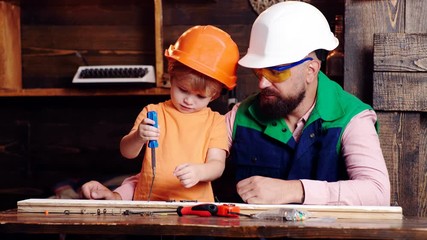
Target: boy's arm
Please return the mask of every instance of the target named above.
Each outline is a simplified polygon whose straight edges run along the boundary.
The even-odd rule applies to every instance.
[[[154,121],[146,117],[148,109],[144,108],[140,113],[135,121],[134,125],[130,132],[121,139],[120,144],[120,151],[122,155],[126,158],[131,159],[136,158],[140,153],[144,145],[150,140],[157,140],[160,134],[159,129],[153,126]]]
[[[131,132],[123,137],[120,142],[120,151],[122,155],[126,158],[131,159],[136,158],[139,154],[143,147],[143,146],[146,142],[140,137],[138,129],[134,131],[132,128]]]
[[[203,181],[204,182],[212,181],[220,177],[224,171],[225,165],[226,151],[222,149],[216,148],[210,148],[207,154],[206,163],[202,164],[190,164],[188,163],[177,166],[173,174],[179,179],[181,183],[184,187],[189,188],[195,185],[199,182]]]
[[[210,148],[208,151],[207,155],[207,159],[205,164],[201,165],[201,170],[199,174],[200,178],[200,181],[212,181],[220,177],[222,174],[224,170],[225,166],[225,161],[227,152],[225,150],[217,148]]]

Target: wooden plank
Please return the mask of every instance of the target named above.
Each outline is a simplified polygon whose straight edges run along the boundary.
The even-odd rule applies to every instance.
[[[385,34],[374,34],[374,71],[407,71],[411,72],[415,71],[420,72],[427,72],[427,34],[425,33],[414,34],[396,33],[389,33]]]
[[[115,0],[84,0],[64,1],[40,0],[36,1],[30,0],[21,0],[22,20],[22,25],[60,25],[64,26],[75,25],[97,25],[101,26],[114,25],[120,25],[124,26],[137,25],[154,26],[154,2],[150,1],[130,0],[123,0],[119,1]]]
[[[89,88],[87,89],[81,89],[73,88],[75,89],[65,88],[35,88],[31,89],[9,90],[0,90],[0,98],[3,97],[46,97],[77,96],[87,96],[91,97],[98,96],[169,96],[169,89],[163,88],[151,88],[143,89],[141,88],[135,89],[135,87],[131,87],[129,88],[123,88],[119,89],[115,88],[102,89],[98,88],[94,89]]]
[[[397,204],[402,207],[405,216],[418,216],[419,202],[425,201],[419,193],[420,185],[420,181],[425,181],[419,177],[420,166],[423,170],[425,166],[420,165],[419,154],[420,132],[420,113],[382,112],[377,112],[380,125],[380,140],[384,156],[389,172],[391,184],[391,201],[392,205]]]
[[[420,131],[419,138],[420,136],[419,147],[419,167],[418,171],[419,177],[419,201],[417,215],[421,217],[427,217],[427,114],[421,114],[420,127]]]
[[[388,171],[391,185],[391,205],[399,205],[399,184],[398,180],[399,172],[399,159],[402,147],[402,140],[401,136],[398,136],[398,132],[400,125],[395,123],[399,123],[402,121],[399,121],[400,114],[395,112],[387,112],[377,111],[378,120],[380,127],[379,136],[382,150]]]
[[[375,72],[373,81],[374,89],[373,94],[374,92],[373,106],[376,110],[399,111],[410,111],[427,112],[427,73],[415,73],[407,72],[403,73],[399,72]]]
[[[219,25],[242,24],[251,26],[257,16],[247,1],[222,1],[219,3],[216,1],[205,2],[201,1],[194,4],[188,3],[184,1],[178,4],[174,1],[163,1],[164,9],[164,18],[165,22],[176,26],[185,25],[188,27],[192,25],[208,25],[208,24],[217,26]]]
[[[146,37],[155,35],[152,27],[144,29],[139,26],[93,26],[89,25],[81,26],[58,26],[50,25],[48,26],[22,26],[22,45],[23,49],[31,48],[48,49],[60,49],[83,50],[140,50],[150,52],[154,52],[154,43],[152,38]]]
[[[346,0],[345,25],[345,39],[349,40],[345,42],[344,77],[344,89],[354,94],[369,104],[372,100],[372,66],[373,34],[380,32],[404,32],[405,24],[404,20],[405,12],[404,0],[396,0],[362,1]]]
[[[427,1],[421,0],[409,0],[411,1],[406,1],[405,28],[405,32],[408,33],[423,33],[427,32],[427,23],[426,25],[427,19]]]
[[[0,89],[22,89],[21,76],[21,46],[20,23],[20,7],[9,2],[0,1]]]
[[[164,77],[163,75],[164,71],[164,60],[163,53],[164,55],[163,38],[163,13],[162,0],[155,0],[154,3],[154,7],[155,17],[154,21],[155,25],[155,35],[154,39],[155,43],[155,56],[156,86],[159,87],[163,86],[168,85],[168,83]]]
[[[149,202],[145,201],[119,201],[97,200],[54,199],[28,199],[17,202],[18,212],[25,213],[36,212],[43,213],[47,211],[50,213],[89,214],[122,214],[126,210],[139,212],[144,211],[153,211],[174,210],[179,206],[193,206],[202,203],[186,202],[168,202],[153,201]],[[401,207],[395,206],[391,207],[373,206],[343,206],[297,205],[266,205],[244,204],[238,204],[232,203],[240,208],[241,213],[246,214],[254,214],[282,208],[289,209],[296,209],[308,212],[309,216],[314,218],[321,217],[347,218],[358,219],[402,219],[402,211]],[[219,204],[231,204],[229,203],[216,203]]]

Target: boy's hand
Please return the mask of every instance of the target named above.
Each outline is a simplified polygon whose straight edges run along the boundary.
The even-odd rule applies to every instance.
[[[138,130],[140,138],[145,142],[149,141],[150,140],[158,140],[159,136],[160,136],[159,129],[151,125],[155,124],[156,123],[152,120],[148,118],[145,118],[141,123],[139,126]]]
[[[200,180],[199,174],[201,170],[201,168],[200,170],[201,165],[187,164],[183,164],[178,166],[177,166],[174,172],[174,176],[176,176],[180,181],[182,185],[186,188],[190,188],[197,184]]]
[[[83,198],[92,199],[96,199],[115,200],[122,200],[121,196],[117,193],[112,191],[97,181],[92,181],[85,183],[81,188],[81,193]]]

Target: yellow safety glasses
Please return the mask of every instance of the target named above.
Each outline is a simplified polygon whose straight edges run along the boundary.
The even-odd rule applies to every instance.
[[[290,69],[307,61],[313,60],[313,58],[309,57],[296,62],[287,65],[281,66],[277,66],[259,69],[254,69],[254,72],[258,79],[262,77],[266,78],[266,79],[272,83],[278,83],[283,82],[288,79],[291,75]]]

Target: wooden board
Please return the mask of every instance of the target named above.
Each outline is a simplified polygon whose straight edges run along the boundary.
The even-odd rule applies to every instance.
[[[19,6],[13,4],[13,3],[1,1],[0,4],[0,89],[22,89],[21,78],[21,54],[20,15],[20,10]]]
[[[374,65],[373,86],[373,105],[376,110],[397,111],[406,111],[427,112],[427,98],[425,94],[427,91],[427,34],[423,33],[415,34],[393,33],[374,34]]]
[[[80,214],[111,214],[115,215],[120,214],[127,210],[137,212],[145,211],[143,212],[170,210],[174,210],[179,206],[192,206],[202,203],[192,202],[185,202],[133,201],[86,200],[64,199],[28,199],[17,202],[18,210],[19,213],[37,213]],[[359,219],[403,219],[401,207],[397,206],[388,207],[384,206],[335,206],[313,205],[266,205],[244,204],[234,204],[241,208],[241,213],[248,214],[254,214],[270,210],[278,209],[282,208],[295,209],[308,212],[310,218],[327,217],[336,218]],[[215,203],[218,204],[232,204],[230,203]]]
[[[369,103],[372,102],[372,57],[373,39],[374,33],[384,32],[388,33],[395,32],[404,32],[405,28],[405,0],[385,1],[363,1],[345,0],[346,7],[345,12],[345,36],[344,83],[344,89],[355,95],[365,102]]]
[[[405,216],[416,216],[421,210],[425,211],[426,202],[425,194],[426,184],[425,175],[427,166],[425,160],[427,159],[423,149],[425,149],[425,140],[422,140],[423,132],[426,132],[427,126],[422,124],[422,115],[416,112],[391,112],[377,111],[378,117],[380,124],[380,140],[384,156],[388,169],[391,185],[391,204],[401,206],[404,210]]]
[[[427,182],[426,171],[426,139],[425,134],[427,130],[426,124],[427,100],[426,96],[427,88],[427,35],[424,30],[423,18],[427,17],[423,10],[427,5],[421,1],[406,1],[405,30],[398,33],[387,32],[374,34],[373,61],[374,68],[373,79],[373,107],[377,112],[380,125],[380,139],[391,182],[391,202],[404,208],[405,216],[426,216],[426,206],[427,197],[426,186]]]
[[[374,72],[373,89],[374,89],[373,106],[376,110],[397,111],[427,112],[427,89],[427,73],[423,72]]]
[[[427,34],[423,33],[414,34],[398,33],[382,33],[380,34],[374,34],[374,71],[383,71],[406,72],[427,72]]]

